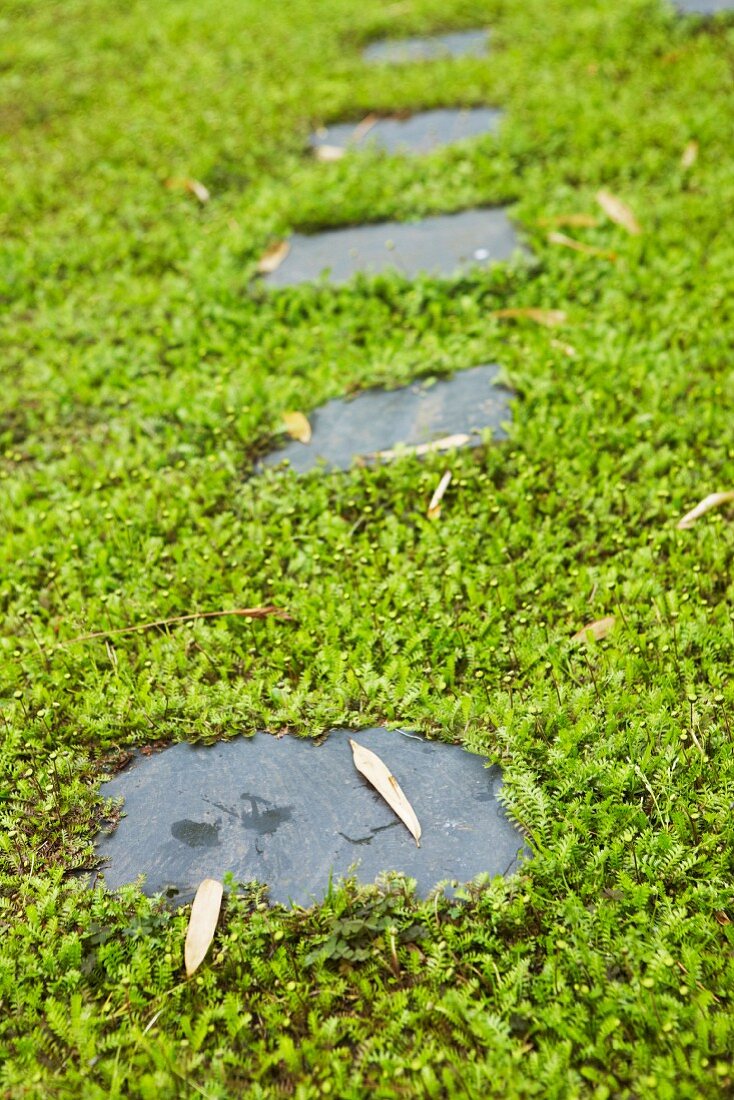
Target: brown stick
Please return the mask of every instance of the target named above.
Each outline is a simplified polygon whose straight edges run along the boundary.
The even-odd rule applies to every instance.
[[[259,607],[195,613],[126,627],[99,631],[77,636],[59,644],[66,646],[82,641],[162,627],[184,622],[228,616],[236,616],[252,618],[264,618],[272,615],[291,620],[291,616],[287,612],[272,605]]]

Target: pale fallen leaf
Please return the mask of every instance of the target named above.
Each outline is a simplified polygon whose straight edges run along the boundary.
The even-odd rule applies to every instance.
[[[596,197],[597,201],[606,214],[611,220],[625,229],[632,235],[640,235],[642,231],[640,225],[630,207],[612,193],[602,189],[597,192]]]
[[[259,274],[271,274],[278,268],[285,259],[290,250],[290,244],[286,241],[280,241],[269,246],[262,255],[259,261],[257,269]]]
[[[184,954],[186,975],[190,978],[204,959],[213,939],[220,912],[223,894],[223,886],[221,882],[211,879],[204,879],[199,886],[193,903],[186,937]]]
[[[550,344],[555,348],[561,351],[562,353],[571,358],[575,358],[577,353],[575,348],[571,345],[552,338]]]
[[[198,199],[198,201],[204,204],[208,202],[210,198],[210,192],[202,183],[194,179],[186,179],[186,189]]]
[[[677,524],[677,529],[687,529],[693,526],[696,521],[710,510],[721,505],[734,500],[734,490],[712,493],[706,497],[694,508],[683,516]]]
[[[428,519],[439,519],[441,512],[441,503],[447,489],[452,479],[452,472],[446,471],[442,477],[430,501],[427,513]]]
[[[414,837],[417,846],[420,848],[421,826],[413,809],[396,780],[382,760],[373,752],[350,739],[349,743],[352,749],[355,767],[379,793],[402,821]]]
[[[695,140],[690,140],[684,148],[681,158],[681,166],[685,169],[690,169],[697,160],[699,149],[699,143]]]
[[[572,642],[584,642],[588,640],[588,634],[595,640],[600,640],[604,638],[611,632],[615,625],[616,620],[615,616],[611,615],[587,624],[572,637]]]
[[[586,228],[593,228],[598,226],[599,222],[598,218],[594,215],[581,213],[540,218],[537,223],[541,226],[548,227],[552,226],[561,227]]]
[[[562,310],[530,308],[508,308],[491,311],[491,316],[501,319],[529,319],[538,324],[550,327],[555,327],[565,324],[568,315]]]
[[[335,162],[343,158],[346,151],[344,147],[327,144],[323,144],[316,147],[314,152],[315,158],[319,161],[327,163]]]
[[[580,242],[562,233],[556,232],[552,232],[548,234],[548,242],[567,247],[583,254],[599,256],[611,260],[616,260],[616,253]]]
[[[355,143],[360,142],[374,126],[378,122],[379,118],[378,114],[371,113],[366,116],[356,126],[350,140]]]
[[[310,442],[312,435],[312,431],[309,421],[303,413],[296,411],[288,411],[283,414],[282,419],[283,424],[289,436],[296,441],[306,444]]]
[[[178,189],[184,190],[195,196],[200,203],[204,204],[208,202],[211,196],[209,191],[200,181],[190,178],[185,178],[181,179],[169,179],[165,181],[165,186],[169,189],[173,190]]]
[[[459,433],[452,435],[446,436],[432,442],[421,444],[411,447],[389,449],[374,453],[373,458],[385,460],[390,460],[400,455],[409,454],[420,456],[433,452],[453,449],[464,445],[469,442],[470,438],[468,434]]]

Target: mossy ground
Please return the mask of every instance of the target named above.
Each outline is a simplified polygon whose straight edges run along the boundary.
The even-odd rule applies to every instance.
[[[726,508],[679,532],[675,520],[708,492],[734,484],[732,417],[734,22],[681,20],[659,0],[404,0],[288,0],[163,0],[154,6],[110,0],[8,1],[3,9],[0,80],[3,331],[0,458],[2,808],[0,942],[0,1091],[8,1097],[447,1096],[670,1098],[720,1096],[734,1087],[732,813],[734,797],[732,579],[734,524]],[[210,960],[190,983],[181,976],[186,910],[171,912],[132,887],[117,897],[89,891],[69,872],[90,867],[101,774],[135,744],[241,735],[260,727],[302,733],[396,721],[483,752],[506,768],[508,806],[536,851],[522,876],[468,892],[465,902],[416,902],[402,884],[365,896],[347,887],[310,912],[270,910],[252,892],[230,897]],[[510,443],[330,477],[249,476],[287,408],[309,411],[330,396],[496,360],[517,393]],[[269,294],[251,280],[259,254],[286,231],[506,202],[536,260],[447,282],[382,277],[335,290],[312,287]],[[303,152],[312,125],[382,110],[488,103],[507,110],[500,135],[415,160],[368,154],[323,166]],[[493,29],[492,57],[382,70],[362,66],[359,46],[375,36],[488,25]],[[231,619],[66,645],[79,633],[180,614],[271,602],[290,610],[293,621]],[[598,227],[564,230],[618,258],[580,254],[548,241],[543,218],[596,212]],[[602,216],[593,197],[602,185],[625,199],[645,228],[634,238]],[[523,305],[567,310],[562,331],[493,319],[492,310]],[[600,643],[572,648],[568,639],[585,622],[615,613],[618,628]],[[455,474],[439,523],[424,518],[429,497],[447,464]],[[208,205],[163,184],[167,178],[197,177],[213,194]],[[691,140],[700,152],[688,168],[680,157]]]

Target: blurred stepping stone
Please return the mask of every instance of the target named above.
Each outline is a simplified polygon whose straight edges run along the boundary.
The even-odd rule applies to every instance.
[[[344,123],[321,129],[310,137],[311,147],[318,153],[319,148],[326,151],[371,148],[389,152],[428,153],[441,147],[496,131],[502,116],[501,110],[489,108],[464,109],[440,109],[418,113],[406,118],[378,118],[372,123]]]
[[[363,60],[372,63],[407,63],[465,57],[485,57],[488,50],[488,33],[485,29],[442,34],[432,36],[377,40],[366,47],[363,52]]]
[[[386,459],[393,457],[396,446],[421,447],[440,441],[448,447],[461,445],[476,446],[481,441],[479,432],[490,428],[497,439],[507,437],[502,425],[509,419],[511,392],[497,384],[498,366],[484,365],[457,372],[451,379],[433,383],[419,382],[393,391],[373,390],[361,394],[351,400],[334,399],[308,416],[313,431],[311,441],[305,444],[292,440],[266,457],[261,465],[274,466],[286,459],[296,472],[302,473],[323,464],[332,469],[349,469],[356,460],[379,456]]]
[[[454,214],[434,216],[415,223],[388,222],[330,230],[312,235],[294,234],[290,239],[290,249],[281,264],[264,278],[269,285],[280,287],[316,281],[325,275],[331,283],[345,283],[357,273],[376,274],[391,270],[397,271],[410,278],[422,273],[450,276],[474,266],[486,266],[509,259],[519,247],[515,232],[504,210],[496,208],[469,210]]]
[[[721,12],[734,11],[734,0],[676,0],[676,7],[684,14],[713,15]]]
[[[372,883],[381,872],[395,870],[415,878],[422,896],[443,880],[467,882],[481,873],[506,874],[515,869],[524,839],[507,819],[497,798],[501,789],[500,770],[461,748],[381,728],[359,731],[335,730],[320,747],[310,740],[262,733],[209,747],[179,744],[148,757],[141,756],[102,789],[105,796],[124,799],[124,815],[114,833],[98,840],[97,853],[110,861],[103,871],[106,886],[113,890],[145,874],[145,893],[176,891],[178,902],[190,899],[203,877],[220,878],[230,871],[238,882],[258,881],[268,884],[272,901],[308,905],[324,896],[332,873],[337,880],[354,869],[361,883]],[[348,737],[380,755],[412,804],[423,829],[420,849],[399,819],[354,767]]]

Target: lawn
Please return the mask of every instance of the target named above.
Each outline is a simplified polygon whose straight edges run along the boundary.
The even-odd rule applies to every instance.
[[[162,0],[155,5],[108,0],[6,0],[0,15],[0,296],[3,306],[0,409],[0,1093],[3,1097],[505,1097],[683,1098],[724,1096],[734,1088],[733,728],[734,508],[724,505],[680,531],[677,520],[708,493],[734,488],[733,18],[680,20],[663,0],[315,0]],[[116,896],[84,885],[105,805],[99,784],[139,745],[240,736],[261,728],[307,736],[380,723],[404,725],[482,753],[505,769],[507,807],[535,853],[519,876],[469,887],[460,899],[418,901],[400,879],[366,892],[347,884],[310,911],[270,908],[256,888],[232,889],[209,958],[188,982],[182,969],[187,909],[172,910],[131,886]],[[516,395],[509,441],[337,475],[252,474],[257,459],[275,442],[283,414],[378,384],[390,386],[496,361]],[[254,276],[259,256],[289,232],[507,203],[528,251],[514,263],[446,281],[390,276],[268,293]],[[500,133],[414,160],[369,152],[324,165],[305,153],[312,127],[377,112],[486,103],[506,111]],[[361,46],[378,36],[491,26],[491,56],[380,70],[362,64]],[[163,618],[264,603],[286,608],[291,620],[224,618],[76,642],[80,635]],[[594,197],[602,187],[626,202],[643,228],[634,236],[606,216]],[[497,309],[562,309],[562,328],[495,317]],[[425,517],[429,499],[445,468],[454,474],[438,521]],[[583,624],[614,615],[607,638],[572,644]],[[204,183],[208,203],[167,180]],[[555,231],[589,248],[582,252],[549,239]]]

